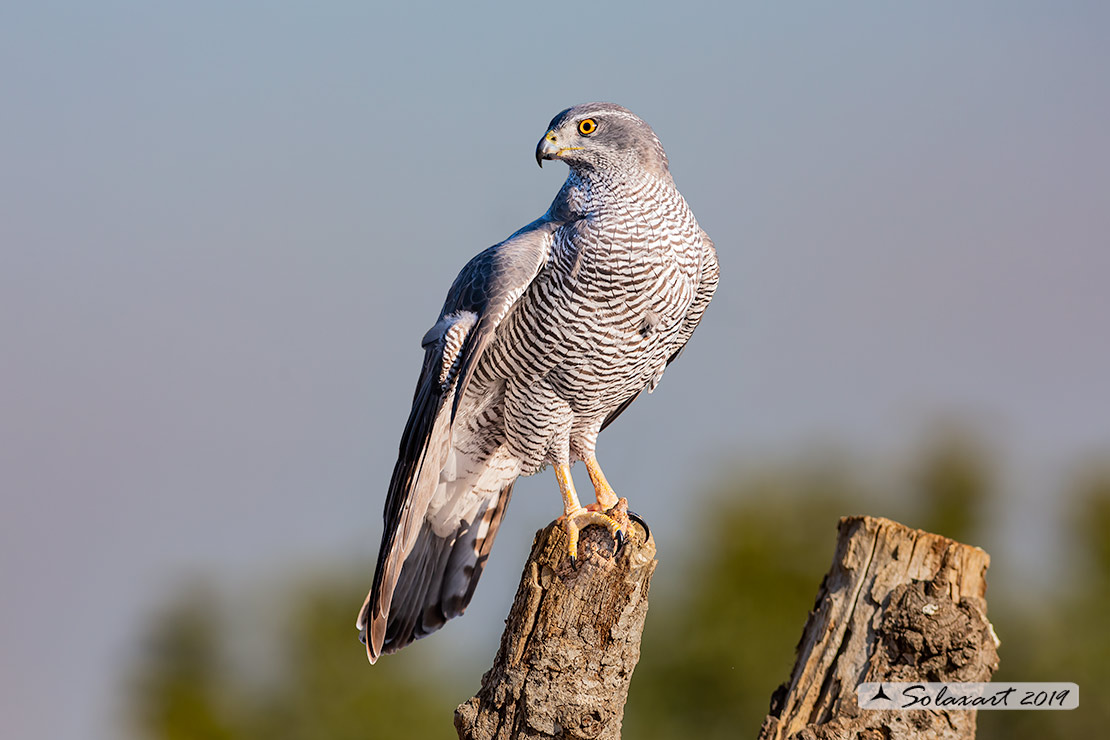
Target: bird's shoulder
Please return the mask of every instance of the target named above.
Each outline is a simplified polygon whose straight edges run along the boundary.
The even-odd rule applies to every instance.
[[[560,225],[546,214],[501,242],[479,253],[466,264],[450,288],[437,322],[424,336],[422,343],[427,353],[421,384],[438,367],[439,384],[445,391],[457,377],[457,387],[452,405],[452,420],[465,393],[475,366],[493,337],[498,326],[549,260],[555,233]]]
[[[473,312],[481,314],[491,306],[514,300],[548,260],[555,235],[561,224],[546,216],[525,226],[503,241],[493,245],[473,257],[461,270],[449,290],[441,312],[441,317],[460,312]]]

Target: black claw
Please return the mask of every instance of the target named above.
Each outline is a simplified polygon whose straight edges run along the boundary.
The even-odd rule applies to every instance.
[[[570,554],[569,557],[571,565],[573,570],[577,570],[578,565],[577,558],[574,554]]]
[[[614,537],[616,545],[614,552],[614,556],[618,555],[625,545],[626,543],[626,538],[622,530],[618,530],[614,533]]]
[[[643,518],[632,510],[628,510],[628,514],[631,520],[639,524],[645,530],[645,542],[651,538],[651,534],[649,526]]]

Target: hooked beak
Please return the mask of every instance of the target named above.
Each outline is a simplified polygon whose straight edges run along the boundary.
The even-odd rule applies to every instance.
[[[556,144],[556,137],[552,131],[548,131],[538,144],[536,150],[536,160],[538,165],[542,168],[542,162],[546,159],[556,159],[561,149]]]

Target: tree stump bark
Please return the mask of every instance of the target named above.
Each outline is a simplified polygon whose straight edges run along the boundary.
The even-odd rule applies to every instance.
[[[985,575],[990,559],[985,551],[881,518],[848,516],[840,521],[836,554],[805,626],[791,678],[776,691],[759,736],[760,740],[910,740],[968,740],[975,737],[975,711],[919,710],[860,710],[855,691],[860,682],[989,681],[998,663],[998,640],[986,616]]]
[[[635,523],[623,549],[614,558],[612,538],[604,528],[591,526],[581,532],[576,568],[567,557],[566,537],[562,527],[553,523],[536,535],[492,668],[483,677],[479,693],[456,709],[455,726],[461,740],[505,740],[550,738],[619,740],[629,682],[639,658],[641,635],[647,612],[650,580],[656,565],[654,540]]]

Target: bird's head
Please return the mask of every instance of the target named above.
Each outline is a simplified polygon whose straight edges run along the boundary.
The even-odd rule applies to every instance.
[[[626,108],[610,103],[581,104],[564,110],[552,119],[547,131],[536,147],[536,158],[541,167],[543,160],[563,160],[573,169],[587,169],[617,171],[644,171],[660,177],[669,177],[667,157],[659,140],[650,126]]]

